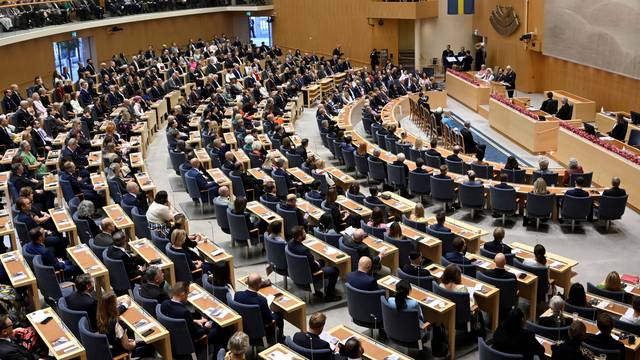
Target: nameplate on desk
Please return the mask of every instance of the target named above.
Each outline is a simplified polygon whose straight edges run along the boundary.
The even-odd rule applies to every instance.
[[[203,294],[199,291],[198,290],[194,290],[189,293],[188,298],[189,301],[195,301],[201,298],[202,298]]]
[[[74,345],[75,345],[75,343],[65,337],[60,337],[60,338],[51,343],[54,352],[59,352]]]
[[[211,252],[211,256],[216,256],[224,253],[224,250],[220,249],[219,247],[218,249],[214,250]]]
[[[390,278],[385,281],[384,282],[385,285],[393,285],[397,284],[400,280],[401,279],[394,278]]]
[[[210,307],[205,310],[206,314],[212,317],[223,319],[225,317],[229,314],[229,310],[228,309],[220,308],[216,308]]]
[[[294,357],[290,354],[286,354],[278,350],[276,350],[268,354],[268,356],[270,359],[277,360],[292,360],[293,358]]]

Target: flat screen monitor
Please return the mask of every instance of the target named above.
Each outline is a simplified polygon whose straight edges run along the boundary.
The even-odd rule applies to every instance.
[[[591,135],[596,136],[597,136],[597,134],[594,126],[588,123],[583,123],[584,129],[584,131]]]
[[[630,111],[631,118],[632,124],[636,125],[640,125],[640,113],[634,111]]]

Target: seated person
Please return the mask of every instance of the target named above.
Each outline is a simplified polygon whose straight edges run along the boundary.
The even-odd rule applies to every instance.
[[[503,243],[503,240],[505,236],[505,230],[501,227],[497,227],[493,232],[493,241],[487,242],[483,245],[484,249],[490,252],[494,253],[498,253],[511,254],[511,247]]]
[[[603,195],[606,196],[617,197],[626,195],[626,191],[624,189],[620,188],[620,185],[621,181],[619,177],[613,177],[611,183],[611,188],[604,190]]]
[[[134,181],[128,181],[126,187],[127,192],[122,197],[122,203],[128,206],[136,207],[141,214],[144,214],[148,208],[147,196],[146,193],[141,191],[139,185]]]
[[[125,234],[122,230],[118,230],[112,235],[113,245],[107,249],[107,256],[115,260],[121,260],[123,263],[130,281],[137,280],[142,275],[145,270],[145,261],[137,255],[131,253],[126,249],[127,239]]]
[[[368,256],[363,256],[359,258],[357,270],[349,273],[346,280],[348,284],[352,286],[357,289],[367,291],[374,291],[379,289],[378,285],[375,279],[371,274],[372,268],[372,261]]]
[[[586,308],[590,308],[592,306],[588,302],[586,297],[586,293],[583,285],[579,283],[573,283],[570,288],[568,294],[566,298],[566,303],[567,303],[573,306]]]
[[[569,186],[570,184],[570,175],[573,174],[582,174],[584,173],[584,169],[582,167],[575,158],[570,158],[572,159],[569,159],[568,167],[565,171],[562,178],[562,185],[565,186]]]
[[[588,197],[589,193],[586,191],[582,189],[584,185],[584,179],[581,175],[575,179],[575,187],[566,191],[564,195],[569,195],[575,197]]]
[[[321,215],[321,216],[319,220],[319,225],[315,228],[322,233],[332,235],[334,235],[339,234],[338,233],[334,225],[333,220],[330,214],[326,212]]]
[[[534,259],[524,259],[523,264],[528,266],[535,267],[547,267],[546,250],[544,246],[540,244],[536,244],[534,247]]]
[[[626,137],[628,125],[629,124],[624,118],[623,113],[616,113],[616,123],[612,130],[606,133],[611,137],[619,141],[624,142]]]
[[[549,302],[549,307],[552,312],[547,316],[540,316],[538,320],[538,324],[542,326],[553,328],[554,327],[562,327],[570,325],[572,323],[572,319],[564,316],[564,300],[560,296],[556,295],[551,298]]]
[[[317,180],[314,180],[311,184],[311,189],[310,191],[306,193],[307,197],[317,200],[322,200],[324,199],[324,195],[322,194],[320,190],[321,186],[321,182]]]
[[[462,282],[462,273],[460,268],[455,264],[449,264],[444,270],[440,280],[441,280],[439,285],[440,287],[452,292],[463,293],[468,293],[468,289]],[[470,305],[473,310],[474,304],[475,306],[475,301],[474,297],[470,297]]]
[[[419,323],[422,337],[426,335],[426,325],[423,316],[421,307],[418,302],[414,300],[409,298],[409,294],[411,290],[411,285],[408,281],[404,280],[400,280],[395,286],[395,295],[388,298],[388,302],[390,307],[398,311],[405,310],[418,309]]]
[[[251,193],[255,196],[251,199],[254,199],[261,195],[261,189],[263,182],[261,179],[256,179],[248,174],[247,173],[243,163],[238,161],[235,165],[234,170],[229,174],[240,178],[246,193],[247,192]]]
[[[192,253],[185,244],[186,243],[187,235],[186,231],[182,229],[177,229],[172,231],[170,239],[171,242],[170,249],[175,252],[185,255],[188,266],[191,273],[194,278],[200,278],[203,273],[208,273],[210,269],[210,263],[204,262],[198,259],[194,259],[191,254]]]
[[[324,207],[328,209],[333,221],[334,228],[340,231],[345,229],[345,225],[349,225],[358,226],[359,222],[359,217],[351,214],[345,210],[340,208],[340,207],[336,201],[337,199],[337,192],[335,188],[331,188],[327,193],[326,200],[325,199]]]
[[[624,291],[620,276],[616,271],[610,271],[607,275],[603,283],[597,285],[598,288],[614,292],[622,292]]]
[[[457,145],[453,147],[453,153],[446,158],[447,160],[455,162],[463,162],[463,161],[459,156],[460,153],[462,149],[461,148],[459,145]]]
[[[324,266],[322,261],[315,260],[311,252],[303,243],[306,238],[306,232],[302,226],[295,226],[292,231],[293,236],[293,240],[289,242],[288,247],[289,251],[296,255],[302,256],[306,256],[311,270],[311,273],[314,274],[314,278],[323,278],[328,281],[325,287],[325,301],[330,302],[338,301],[342,298],[335,293],[335,287],[339,274],[339,270],[334,266]],[[322,292],[318,291],[313,295],[320,297],[322,296]]]
[[[366,201],[371,204],[384,206],[384,203],[380,200],[378,196],[379,190],[376,186],[373,186],[369,188],[370,195],[365,198]]]
[[[485,166],[489,165],[484,161],[485,153],[485,152],[481,150],[476,152],[476,159],[477,160],[473,161],[473,164],[481,166]]]
[[[277,331],[278,340],[283,340],[283,333],[284,325],[282,313],[271,311],[266,298],[258,293],[260,289],[264,284],[260,275],[256,273],[251,273],[247,279],[247,289],[243,291],[237,291],[234,296],[234,301],[242,304],[251,305],[258,305],[260,309],[262,320],[268,335],[272,340]]]
[[[264,187],[264,194],[260,197],[261,201],[276,203],[279,203],[280,201],[279,197],[277,195],[277,189],[274,183],[272,182],[267,182]]]
[[[228,187],[226,186],[222,186],[218,189],[218,193],[219,195],[213,200],[215,201],[223,204],[228,207],[231,202],[230,192]]]
[[[588,334],[583,343],[605,350],[619,350],[621,359],[625,358],[625,345],[612,337],[611,333],[614,327],[613,320],[609,314],[603,312],[598,314],[596,323],[599,333],[597,334]]]
[[[141,286],[140,287],[140,295],[147,299],[152,299],[156,300],[160,304],[169,299],[169,295],[164,288],[165,283],[165,279],[164,272],[157,265],[153,265],[148,267],[144,273]]]
[[[292,340],[296,345],[306,349],[321,350],[325,349],[332,350],[331,344],[320,338],[320,335],[323,331],[326,321],[326,315],[321,312],[315,312],[310,317],[308,323],[309,331],[304,332],[300,331],[295,333]],[[317,355],[313,358],[320,360],[325,359],[329,360],[334,358],[330,352],[328,355],[321,357]]]
[[[511,170],[519,170],[519,165],[517,160],[515,157],[515,156],[509,155],[505,164],[504,169]]]
[[[97,310],[97,301],[93,296],[94,289],[95,291],[93,280],[90,274],[78,274],[75,279],[75,291],[64,298],[69,309],[77,311],[83,311],[87,312],[89,322],[94,330],[96,328]]]
[[[548,169],[549,164],[549,160],[545,158],[542,158],[539,162],[539,169],[535,170],[534,174],[535,173],[537,173],[541,175],[544,174],[553,174],[554,172]]]
[[[348,247],[354,249],[358,254],[358,258],[364,257],[368,257],[372,260],[374,269],[380,269],[380,260],[384,253],[383,251],[379,253],[372,249],[363,242],[367,235],[363,229],[357,228],[351,236],[343,235],[343,244]]]
[[[540,359],[545,359],[545,348],[536,339],[534,333],[526,329],[526,317],[520,308],[516,307],[509,312],[507,317],[498,327],[493,337],[494,341],[493,348],[499,351],[511,354],[517,354],[522,355],[524,360],[533,360],[535,355]]]
[[[252,243],[257,243],[259,240],[259,234],[264,232],[266,229],[266,223],[260,220],[257,216],[253,216],[251,213],[246,210],[247,202],[246,197],[238,196],[235,200],[233,205],[231,209],[231,213],[244,216],[247,229],[251,237]]]
[[[360,360],[364,358],[363,353],[364,355],[364,350],[360,341],[357,337],[350,337],[340,349],[340,355],[349,360]]]
[[[425,212],[424,207],[421,202],[417,202],[409,218],[410,220],[415,222],[426,223]]]
[[[23,251],[27,254],[35,256],[37,255],[41,255],[43,265],[52,267],[56,270],[63,270],[65,278],[69,279],[78,272],[78,268],[68,260],[65,260],[61,258],[57,258],[49,248],[45,246],[45,235],[44,230],[39,226],[35,226],[29,230],[30,242],[24,245]]]
[[[249,336],[241,331],[238,331],[229,338],[226,348],[229,351],[224,355],[223,360],[244,360],[246,355],[251,348]]]
[[[195,178],[198,188],[201,192],[206,190],[209,194],[209,199],[212,204],[214,199],[218,194],[218,184],[214,181],[208,181],[204,174],[200,168],[200,161],[195,157],[190,160],[191,169],[186,173],[187,176]]]
[[[28,350],[14,339],[14,322],[8,314],[2,314],[0,317],[0,358],[10,360],[37,360],[41,358],[32,350],[34,349]]]
[[[444,212],[438,212],[436,215],[436,223],[430,225],[429,228],[432,230],[440,232],[452,232],[450,231],[452,230],[445,226],[446,218],[446,216]]]
[[[555,115],[558,119],[563,120],[569,120],[572,118],[573,112],[573,106],[568,103],[568,98],[563,96],[561,99],[561,106],[560,108]]]
[[[437,150],[438,141],[436,137],[433,137],[430,141],[430,148],[426,152],[427,155],[440,158],[440,164],[442,165],[446,162],[443,156]]]
[[[71,161],[66,161],[63,166],[64,170],[60,172],[60,179],[69,182],[72,190],[74,194],[81,194],[85,200],[88,200],[94,203],[94,206],[100,208],[105,205],[105,199],[96,192],[88,177],[82,177],[76,170],[76,165]]]
[[[506,258],[504,254],[505,253],[497,252],[494,258],[495,267],[484,272],[485,275],[492,278],[501,279],[511,279],[516,280],[516,275],[510,272],[505,269],[506,263]]]
[[[565,341],[557,343],[551,346],[552,354],[552,360],[561,360],[565,359],[582,360],[589,360],[597,358],[592,352],[583,347],[583,342],[586,337],[586,327],[583,322],[578,320],[579,321],[573,321],[570,326],[568,332],[568,339]]]
[[[448,171],[448,166],[445,164],[444,164],[440,166],[439,171],[438,173],[433,175],[433,177],[440,179],[444,179],[451,180],[451,177],[447,175]]]
[[[76,213],[77,218],[81,220],[85,220],[87,223],[91,232],[91,237],[94,237],[101,233],[101,231],[97,224],[95,223],[94,218],[96,215],[94,206],[92,202],[87,200],[82,200],[78,206]]]
[[[455,264],[467,265],[471,264],[474,260],[471,260],[465,256],[466,250],[466,241],[461,237],[455,237],[452,242],[453,252],[447,252],[444,257],[448,261]]]
[[[416,168],[413,170],[411,170],[412,173],[423,174],[427,174],[431,172],[425,165],[425,163],[423,159],[422,158],[418,158],[415,162]]]
[[[399,153],[396,155],[396,159],[397,160],[393,161],[392,165],[404,167],[405,181],[407,181],[406,178],[408,178],[409,170],[408,166],[405,162],[406,158],[404,153]],[[401,184],[402,187],[405,184]]]
[[[112,234],[116,231],[116,227],[114,222],[110,218],[106,217],[101,220],[100,229],[101,227],[101,232],[94,237],[94,242],[97,246],[106,247],[113,245]]]
[[[640,325],[640,297],[636,296],[635,296],[632,301],[632,305],[633,311],[632,313],[628,311],[620,318],[620,320],[631,324]]]
[[[372,209],[372,213],[371,218],[367,224],[369,226],[375,228],[387,230],[387,225],[384,220],[384,205],[381,207],[375,207]]]
[[[296,213],[297,221],[298,225],[306,226],[308,217],[308,213],[306,213],[301,209],[297,207],[297,198],[296,194],[288,194],[284,203],[281,204],[280,208],[286,211],[291,211]]]
[[[469,170],[467,173],[468,180],[464,182],[464,186],[465,185],[471,186],[482,185],[482,182],[478,180],[476,180],[476,174],[473,170]]]
[[[267,230],[264,235],[264,239],[266,240],[268,239],[272,241],[284,243],[286,242],[284,238],[281,236],[282,232],[282,229],[283,225],[281,221],[275,221],[270,223],[269,223],[267,227]]]
[[[402,271],[407,274],[414,276],[419,277],[431,276],[431,274],[425,267],[431,264],[433,262],[427,258],[423,258],[420,252],[414,250],[409,253],[409,263],[405,263],[402,267]]]
[[[508,175],[504,173],[501,173],[500,176],[500,183],[492,186],[496,187],[495,188],[508,190],[513,189],[515,188],[509,184],[508,183]]]

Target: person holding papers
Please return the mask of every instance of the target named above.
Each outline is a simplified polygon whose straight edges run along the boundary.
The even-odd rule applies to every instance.
[[[324,339],[323,331],[326,321],[326,315],[321,312],[315,312],[310,316],[308,323],[309,331],[305,332],[302,331],[295,333],[292,339],[295,344],[306,349],[321,350],[327,350],[325,349],[333,350],[330,343]],[[334,358],[332,352],[320,355],[314,355],[314,360],[330,360]]]
[[[271,310],[271,305],[268,301],[268,299],[258,293],[260,289],[264,284],[260,275],[256,273],[251,273],[247,279],[247,290],[235,292],[234,301],[247,305],[259,305],[263,323],[269,339],[273,339],[276,332],[280,343],[284,338],[283,334],[284,324],[282,313]]]

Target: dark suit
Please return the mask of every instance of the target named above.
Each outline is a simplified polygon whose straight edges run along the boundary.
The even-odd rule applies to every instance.
[[[552,115],[556,113],[558,109],[558,101],[554,99],[546,99],[542,104],[540,110]]]
[[[306,256],[311,270],[311,273],[314,274],[321,270],[324,274],[324,279],[328,281],[325,288],[326,296],[333,296],[335,293],[335,287],[339,274],[339,270],[335,267],[325,266],[327,267],[321,267],[321,264],[315,260],[309,249],[299,241],[291,241],[287,246],[290,252],[296,255],[302,256]]]
[[[511,331],[507,332],[504,328],[499,327],[494,336],[494,343],[493,348],[500,351],[512,354],[522,354],[524,360],[532,360],[534,355],[538,355],[539,358],[544,358],[544,348],[535,338],[534,333],[524,329],[519,329],[515,332]]]
[[[374,291],[379,289],[378,285],[374,277],[366,273],[359,271],[353,271],[347,275],[347,283],[348,283],[355,288],[366,291]]]
[[[570,120],[572,117],[573,107],[567,103],[567,104],[562,105],[561,107],[556,114],[556,117],[562,120]]]
[[[417,266],[410,263],[407,263],[402,266],[402,271],[407,274],[414,276],[421,277],[431,276],[431,274],[428,270],[421,266]],[[425,266],[431,263],[431,260],[425,258],[428,262],[422,265]]]
[[[510,72],[505,74],[503,81],[504,82],[508,84],[507,86],[506,84],[506,89],[510,98],[514,96],[513,95],[516,85],[516,73],[513,71]]]
[[[604,196],[617,197],[625,196],[626,195],[626,191],[625,190],[618,187],[612,187],[612,188],[605,190],[603,193]]]
[[[539,325],[552,328],[568,326],[572,323],[572,319],[570,318],[564,317],[561,319],[559,325],[557,317],[553,316],[543,316],[539,317],[538,322]]]
[[[493,253],[497,253],[510,254],[511,252],[511,247],[501,242],[492,241],[484,244],[484,249]]]
[[[471,264],[471,262],[464,254],[457,252],[447,252],[445,255],[445,259],[450,262],[453,263],[463,265],[467,265]]]
[[[260,309],[262,320],[264,325],[272,335],[275,332],[271,325],[274,321],[281,334],[283,332],[284,326],[282,313],[276,312],[272,312],[270,309],[266,298],[254,291],[247,289],[247,290],[235,292],[234,301],[247,305],[258,305]]]
[[[610,335],[606,335],[602,333],[597,335],[593,334],[588,334],[584,342],[585,343],[590,345],[601,349],[614,350],[620,350],[620,359],[625,359],[625,347],[623,343],[617,340],[613,339]]]
[[[83,293],[76,291],[66,297],[65,298],[66,302],[69,309],[79,311],[86,311],[90,322],[93,329],[97,329],[96,325],[97,317],[97,300],[89,294]]]
[[[513,188],[514,187],[506,183],[500,183],[493,186],[495,187],[495,188],[508,190]]]
[[[169,300],[170,298],[166,291],[161,287],[155,284],[147,282],[143,282],[140,288],[140,295],[145,298],[149,299],[153,299],[158,301],[161,305],[165,300]]]
[[[186,323],[193,342],[209,334],[210,343],[213,339],[211,332],[218,332],[215,330],[215,325],[211,328],[212,331],[208,333],[207,329],[195,323],[191,313],[184,304],[171,300],[165,300],[161,305],[161,310],[164,315],[176,319],[183,319]]]
[[[432,230],[440,232],[451,232],[451,230],[445,226],[437,223],[435,223],[431,225],[428,227]]]
[[[27,360],[31,359],[35,360],[39,359],[35,355],[25,348],[12,342],[0,339],[0,359],[7,360]]]
[[[511,279],[516,280],[516,275],[510,272],[509,272],[503,268],[496,268],[485,271],[484,274],[492,278],[501,279]]]
[[[362,242],[355,242],[351,236],[343,236],[344,245],[355,250],[358,254],[358,258],[365,256],[370,258],[375,263],[379,263],[380,259],[376,252],[368,246]]]
[[[608,134],[615,139],[624,142],[627,133],[628,123],[627,121],[623,121],[622,123],[617,123],[614,127]]]
[[[107,255],[109,258],[122,261],[129,278],[132,279],[142,275],[143,273],[138,269],[138,265],[143,265],[144,261],[140,258],[131,256],[122,250],[113,246],[112,246],[107,249]]]
[[[460,131],[461,136],[462,135],[466,154],[467,153],[475,153],[476,151],[476,144],[473,138],[473,136],[470,130],[466,128],[462,128]]]
[[[294,343],[303,348],[308,349],[318,350],[327,349],[331,350],[330,344],[324,340],[323,340],[317,335],[310,332],[298,332],[294,334],[292,339]],[[319,360],[326,360],[333,359],[333,355],[332,352],[319,356],[314,354],[314,359]]]
[[[440,164],[444,164],[445,160],[443,156],[435,149],[431,148],[426,151],[426,153],[430,156],[436,157],[440,158]]]
[[[552,345],[552,360],[563,360],[567,359],[578,360],[588,360],[592,358],[584,355],[581,350],[582,342],[578,340],[572,340],[570,339],[560,344],[556,344]]]
[[[575,197],[588,197],[589,195],[589,193],[584,190],[580,188],[574,188],[569,190],[568,190],[564,193],[567,195],[569,195]]]
[[[0,126],[0,145],[3,145],[7,148],[13,148],[17,147],[17,144],[15,144],[4,127]]]

